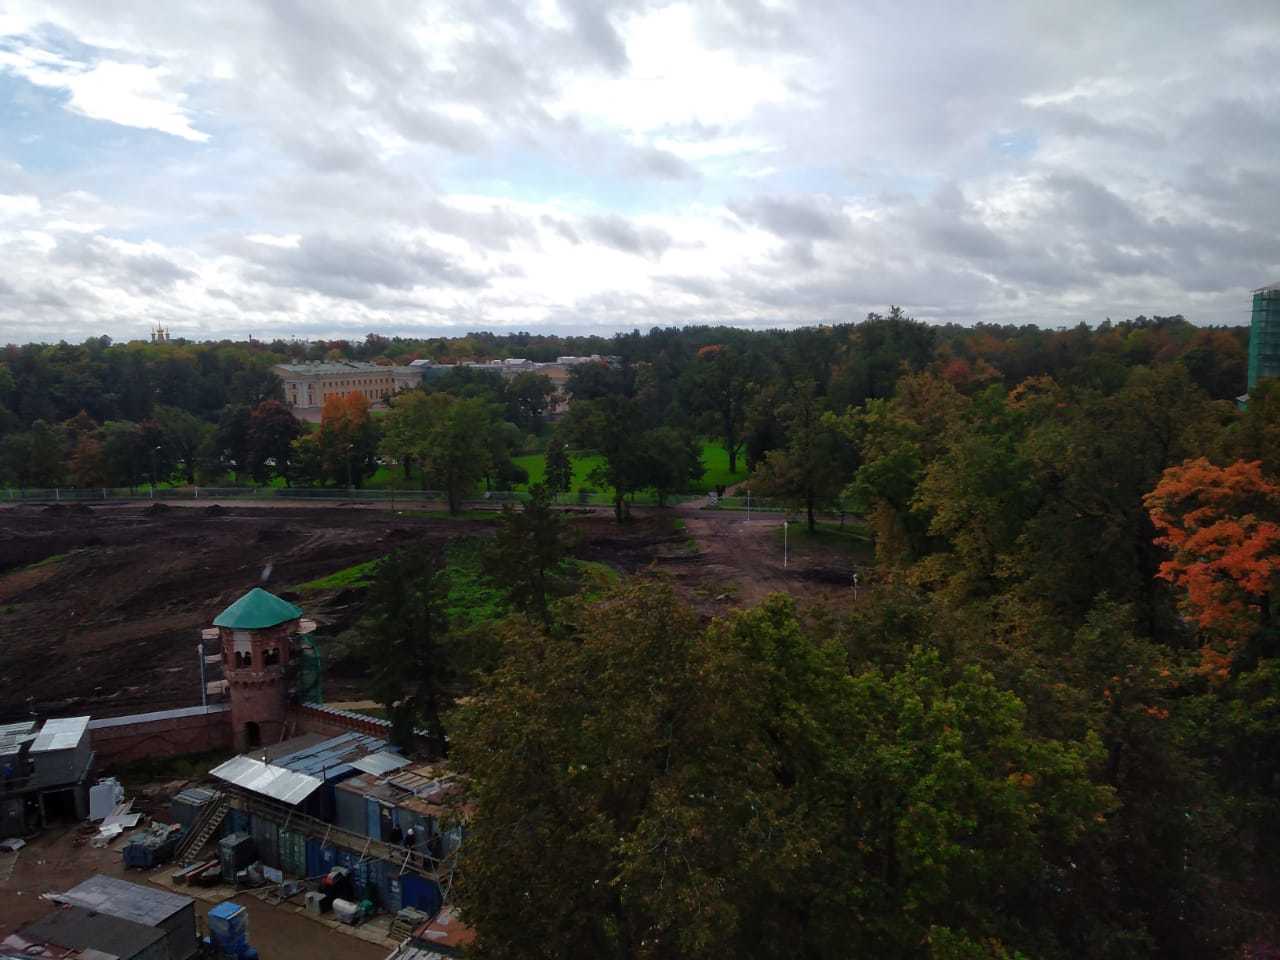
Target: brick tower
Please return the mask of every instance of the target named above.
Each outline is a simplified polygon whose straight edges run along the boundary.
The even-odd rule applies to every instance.
[[[234,747],[239,752],[278,742],[283,736],[288,696],[287,674],[296,635],[300,632],[301,609],[260,588],[254,588],[218,615],[213,622],[221,638],[224,673],[228,684]]]

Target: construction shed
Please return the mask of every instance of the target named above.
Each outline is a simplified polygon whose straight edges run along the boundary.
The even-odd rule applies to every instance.
[[[98,874],[57,897],[58,902],[114,917],[158,931],[163,935],[165,952],[160,960],[186,960],[196,954],[197,946],[194,900],[165,891]]]
[[[42,725],[33,720],[0,726],[0,835],[23,835],[35,826],[43,827],[56,820],[84,820],[88,815],[89,778],[94,758],[88,730],[89,716],[47,720]]]
[[[91,950],[122,960],[169,960],[165,931],[107,914],[72,906],[63,906],[54,909],[39,920],[20,931],[15,938],[30,944],[52,944],[66,949]],[[193,932],[192,949],[195,945]]]

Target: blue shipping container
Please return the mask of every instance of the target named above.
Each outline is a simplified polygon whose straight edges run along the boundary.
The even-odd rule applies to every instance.
[[[433,916],[438,912],[442,904],[442,896],[438,885],[433,881],[414,874],[406,873],[401,878],[401,892],[402,906],[415,908]]]
[[[306,842],[306,872],[308,877],[319,877],[328,873],[335,863],[335,850],[331,847],[324,847],[321,840],[317,838],[308,838]]]

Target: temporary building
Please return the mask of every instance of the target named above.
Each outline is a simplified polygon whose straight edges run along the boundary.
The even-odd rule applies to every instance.
[[[168,960],[185,960],[195,954],[197,947],[193,899],[99,874],[90,878],[68,891],[55,897],[58,901],[160,930],[164,933]]]
[[[165,930],[71,905],[55,909],[26,927],[13,939],[28,944],[55,944],[63,948],[98,951],[100,956],[116,957],[120,960],[166,960],[170,957]],[[40,956],[28,949],[17,955]],[[0,955],[4,955],[10,940],[0,947]],[[195,949],[194,931],[191,946]]]

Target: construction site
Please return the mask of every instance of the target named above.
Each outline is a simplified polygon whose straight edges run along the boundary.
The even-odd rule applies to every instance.
[[[297,955],[316,938],[346,935],[356,956],[446,957],[463,948],[471,935],[449,904],[468,814],[463,781],[424,750],[392,747],[389,724],[370,708],[367,671],[342,645],[365,611],[363,582],[346,574],[409,544],[449,545],[493,536],[494,511],[462,517],[364,507],[252,507],[241,504],[167,505],[31,506],[4,509],[0,533],[0,676],[0,847],[0,894],[17,907],[0,918],[0,938],[27,957],[81,949],[85,924],[71,891],[96,876],[129,876],[194,903],[192,943],[212,955]],[[781,517],[745,519],[732,513],[655,511],[624,526],[589,510],[570,514],[577,557],[619,573],[668,576],[707,617],[778,589],[836,602],[846,601],[853,558],[801,543],[776,550]],[[152,936],[116,927],[96,933],[124,945],[116,955],[145,956],[159,949]],[[290,924],[300,931],[272,950],[269,941]]]

